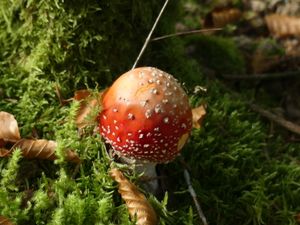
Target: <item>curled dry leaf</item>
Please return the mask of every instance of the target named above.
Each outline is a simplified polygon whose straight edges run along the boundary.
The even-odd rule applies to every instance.
[[[265,20],[268,28],[273,35],[277,37],[300,36],[300,17],[289,16],[285,15],[275,14],[270,14],[265,17]]]
[[[136,186],[128,181],[119,169],[114,168],[109,171],[111,177],[119,184],[119,186],[118,190],[126,204],[130,215],[132,219],[136,219],[136,224],[139,225],[155,225],[158,223],[158,219],[155,212],[153,208],[147,200],[145,196],[140,192]]]
[[[9,151],[5,149],[1,149],[0,154],[0,156],[4,157],[9,155],[10,152],[17,148],[20,148],[22,152],[22,155],[26,158],[32,159],[33,158],[41,159],[54,160],[57,158],[55,154],[55,150],[58,144],[54,141],[41,139],[37,140],[21,139],[13,145]],[[70,150],[66,150],[66,160],[71,162],[78,163],[80,162],[80,159],[76,153]]]
[[[235,8],[225,8],[223,9],[217,9],[210,13],[206,16],[204,24],[205,24],[205,27],[213,27],[220,28],[225,26],[228,24],[236,22],[241,18],[242,14],[242,13],[239,9]]]
[[[193,127],[196,128],[200,128],[202,124],[204,118],[206,114],[206,111],[204,106],[202,105],[196,108],[192,109],[193,121]]]
[[[10,114],[6,112],[1,111],[0,114],[0,138],[3,141],[7,142],[7,141],[11,142],[15,142],[20,139],[20,135],[18,125],[16,120],[13,115]],[[1,142],[0,144],[1,146]]]
[[[0,225],[14,225],[9,219],[5,217],[0,215]]]
[[[77,113],[76,120],[77,127],[80,129],[84,128],[84,127],[89,125],[93,125],[96,120],[96,115],[95,117],[93,121],[93,119],[89,120],[87,118],[88,116],[92,116],[91,113],[96,107],[100,106],[100,105],[102,93],[101,91],[97,96],[92,95],[90,91],[88,90],[80,90],[75,92],[74,96],[74,100],[79,101],[80,101],[80,107]]]

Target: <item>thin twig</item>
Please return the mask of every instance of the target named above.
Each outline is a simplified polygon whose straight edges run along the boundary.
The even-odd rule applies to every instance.
[[[161,36],[160,37],[156,37],[150,40],[152,41],[156,41],[168,38],[179,36],[183,36],[195,34],[210,32],[215,31],[219,31],[223,29],[221,28],[213,28],[209,29],[205,29],[195,30],[180,32],[175,33]]]
[[[296,134],[300,135],[300,126],[292,122],[287,120],[282,117],[272,113],[264,109],[263,109],[257,105],[253,104],[250,104],[251,109],[256,112],[258,112],[258,113],[279,125]]]
[[[199,216],[202,221],[203,225],[208,225],[207,220],[203,212],[197,197],[197,195],[192,185],[189,173],[187,169],[184,169],[184,176],[186,183],[187,183],[189,192],[193,200],[197,210]]]
[[[194,202],[195,206],[197,210],[197,212],[203,224],[204,225],[208,225],[207,220],[202,210],[201,206],[197,197],[197,195],[192,185],[190,175],[188,169],[189,171],[189,165],[185,162],[184,158],[180,155],[179,157],[180,161],[184,168],[184,176],[186,183],[188,187],[188,190]]]
[[[161,16],[165,9],[169,1],[170,0],[166,0],[157,18],[156,19],[155,23],[154,23],[152,28],[149,33],[141,50],[134,64],[133,65],[132,69],[134,69],[136,66],[141,57],[145,50],[147,46],[150,41],[152,35],[159,21]]]
[[[222,77],[226,79],[233,80],[254,80],[271,79],[275,79],[289,77],[298,76],[300,75],[300,71],[288,71],[290,72],[276,73],[269,73],[261,74],[243,75],[223,75]]]

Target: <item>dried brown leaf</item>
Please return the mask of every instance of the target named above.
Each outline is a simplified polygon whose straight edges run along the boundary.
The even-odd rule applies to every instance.
[[[14,225],[14,223],[12,223],[9,219],[5,217],[0,215],[0,225]]]
[[[291,16],[276,14],[270,14],[265,17],[265,20],[268,28],[273,35],[280,38],[282,37],[295,36],[300,36],[300,17]]]
[[[193,127],[196,128],[201,128],[202,123],[206,114],[206,111],[204,106],[202,105],[196,108],[192,109],[193,121]]]
[[[145,196],[140,192],[136,186],[127,180],[121,171],[115,168],[112,168],[109,173],[112,178],[119,184],[119,186],[118,190],[126,204],[127,207],[130,215],[132,219],[136,219],[136,224],[139,225],[154,225],[158,224],[158,219],[156,214],[153,208],[147,200]]]
[[[254,54],[252,58],[252,69],[254,74],[257,74],[262,73],[268,71],[273,67],[279,64],[281,59],[282,58],[278,55],[269,55],[263,50],[257,50]]]
[[[205,27],[212,27],[221,28],[227,25],[228,24],[236,22],[241,18],[242,14],[242,13],[239,9],[235,8],[224,8],[222,9],[216,9],[210,13],[206,16],[204,24],[205,24]]]
[[[3,141],[15,142],[20,139],[20,135],[18,125],[16,120],[13,115],[6,112],[1,111],[0,114],[0,139],[5,140]]]
[[[4,148],[0,148],[0,159],[1,157],[5,157],[9,156],[10,152],[10,151]]]
[[[76,119],[76,123],[78,128],[81,129],[89,125],[93,125],[94,124],[96,120],[96,116],[93,117],[91,113],[96,107],[100,106],[100,105],[102,93],[101,91],[97,96],[92,95],[90,91],[88,90],[80,90],[75,92],[74,96],[74,100],[79,101],[80,101],[80,107],[77,113]],[[92,116],[91,120],[87,120],[88,116],[91,116]]]
[[[2,149],[0,151],[0,156],[3,157],[8,157],[10,152],[17,148],[20,148],[24,157],[30,159],[34,158],[41,159],[53,160],[57,159],[57,158],[55,154],[55,150],[58,144],[54,141],[42,139],[36,140],[25,139],[21,139],[12,146],[10,150]],[[75,163],[79,163],[80,159],[76,153],[70,150],[66,150],[66,160]]]

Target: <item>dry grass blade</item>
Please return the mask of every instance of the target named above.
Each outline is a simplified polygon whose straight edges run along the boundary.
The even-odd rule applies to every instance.
[[[27,158],[31,159],[35,158],[40,159],[54,160],[58,158],[56,157],[55,153],[55,150],[57,146],[57,144],[55,141],[40,139],[39,140],[21,139],[12,146],[10,150],[4,149],[0,149],[0,157],[8,157],[10,152],[17,148],[20,148],[24,157]],[[66,150],[66,160],[75,163],[80,163],[80,159],[76,153],[70,150]]]
[[[140,192],[136,186],[128,181],[119,169],[113,168],[110,172],[110,176],[119,184],[119,188],[118,190],[126,204],[130,215],[132,219],[136,219],[136,224],[139,225],[154,225],[158,224],[158,220],[155,212],[153,208],[149,203],[144,195]]]
[[[193,121],[193,127],[199,129],[197,128],[201,128],[202,123],[206,114],[206,111],[204,106],[202,105],[196,108],[192,109]]]
[[[5,217],[0,215],[0,225],[14,225],[9,219]]]
[[[20,135],[18,125],[16,120],[13,115],[10,114],[6,112],[1,111],[0,114],[0,139],[2,139],[5,141],[15,142],[16,141],[20,139]]]
[[[99,105],[100,107],[101,97],[103,92],[100,92],[98,96],[93,96],[90,91],[86,90],[78,90],[80,91],[76,91],[74,96],[74,100],[79,101],[80,101],[80,107],[77,113],[76,117],[76,121],[75,121],[78,128],[81,129],[89,125],[93,125],[95,123],[96,119],[96,114],[95,116],[91,115],[94,109],[95,110]],[[88,116],[92,116],[92,119],[88,120]]]
[[[265,17],[266,23],[268,28],[273,35],[277,37],[297,36],[299,36],[300,34],[300,18],[298,17],[289,16],[276,14],[270,14]]]

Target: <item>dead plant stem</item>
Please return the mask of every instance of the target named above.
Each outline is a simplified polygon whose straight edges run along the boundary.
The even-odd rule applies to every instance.
[[[151,39],[151,37],[161,17],[161,16],[163,13],[169,1],[170,0],[166,0],[157,17],[155,22],[154,22],[153,26],[148,35],[140,52],[136,60],[133,65],[132,69],[134,69],[136,66],[138,62],[143,54]]]

